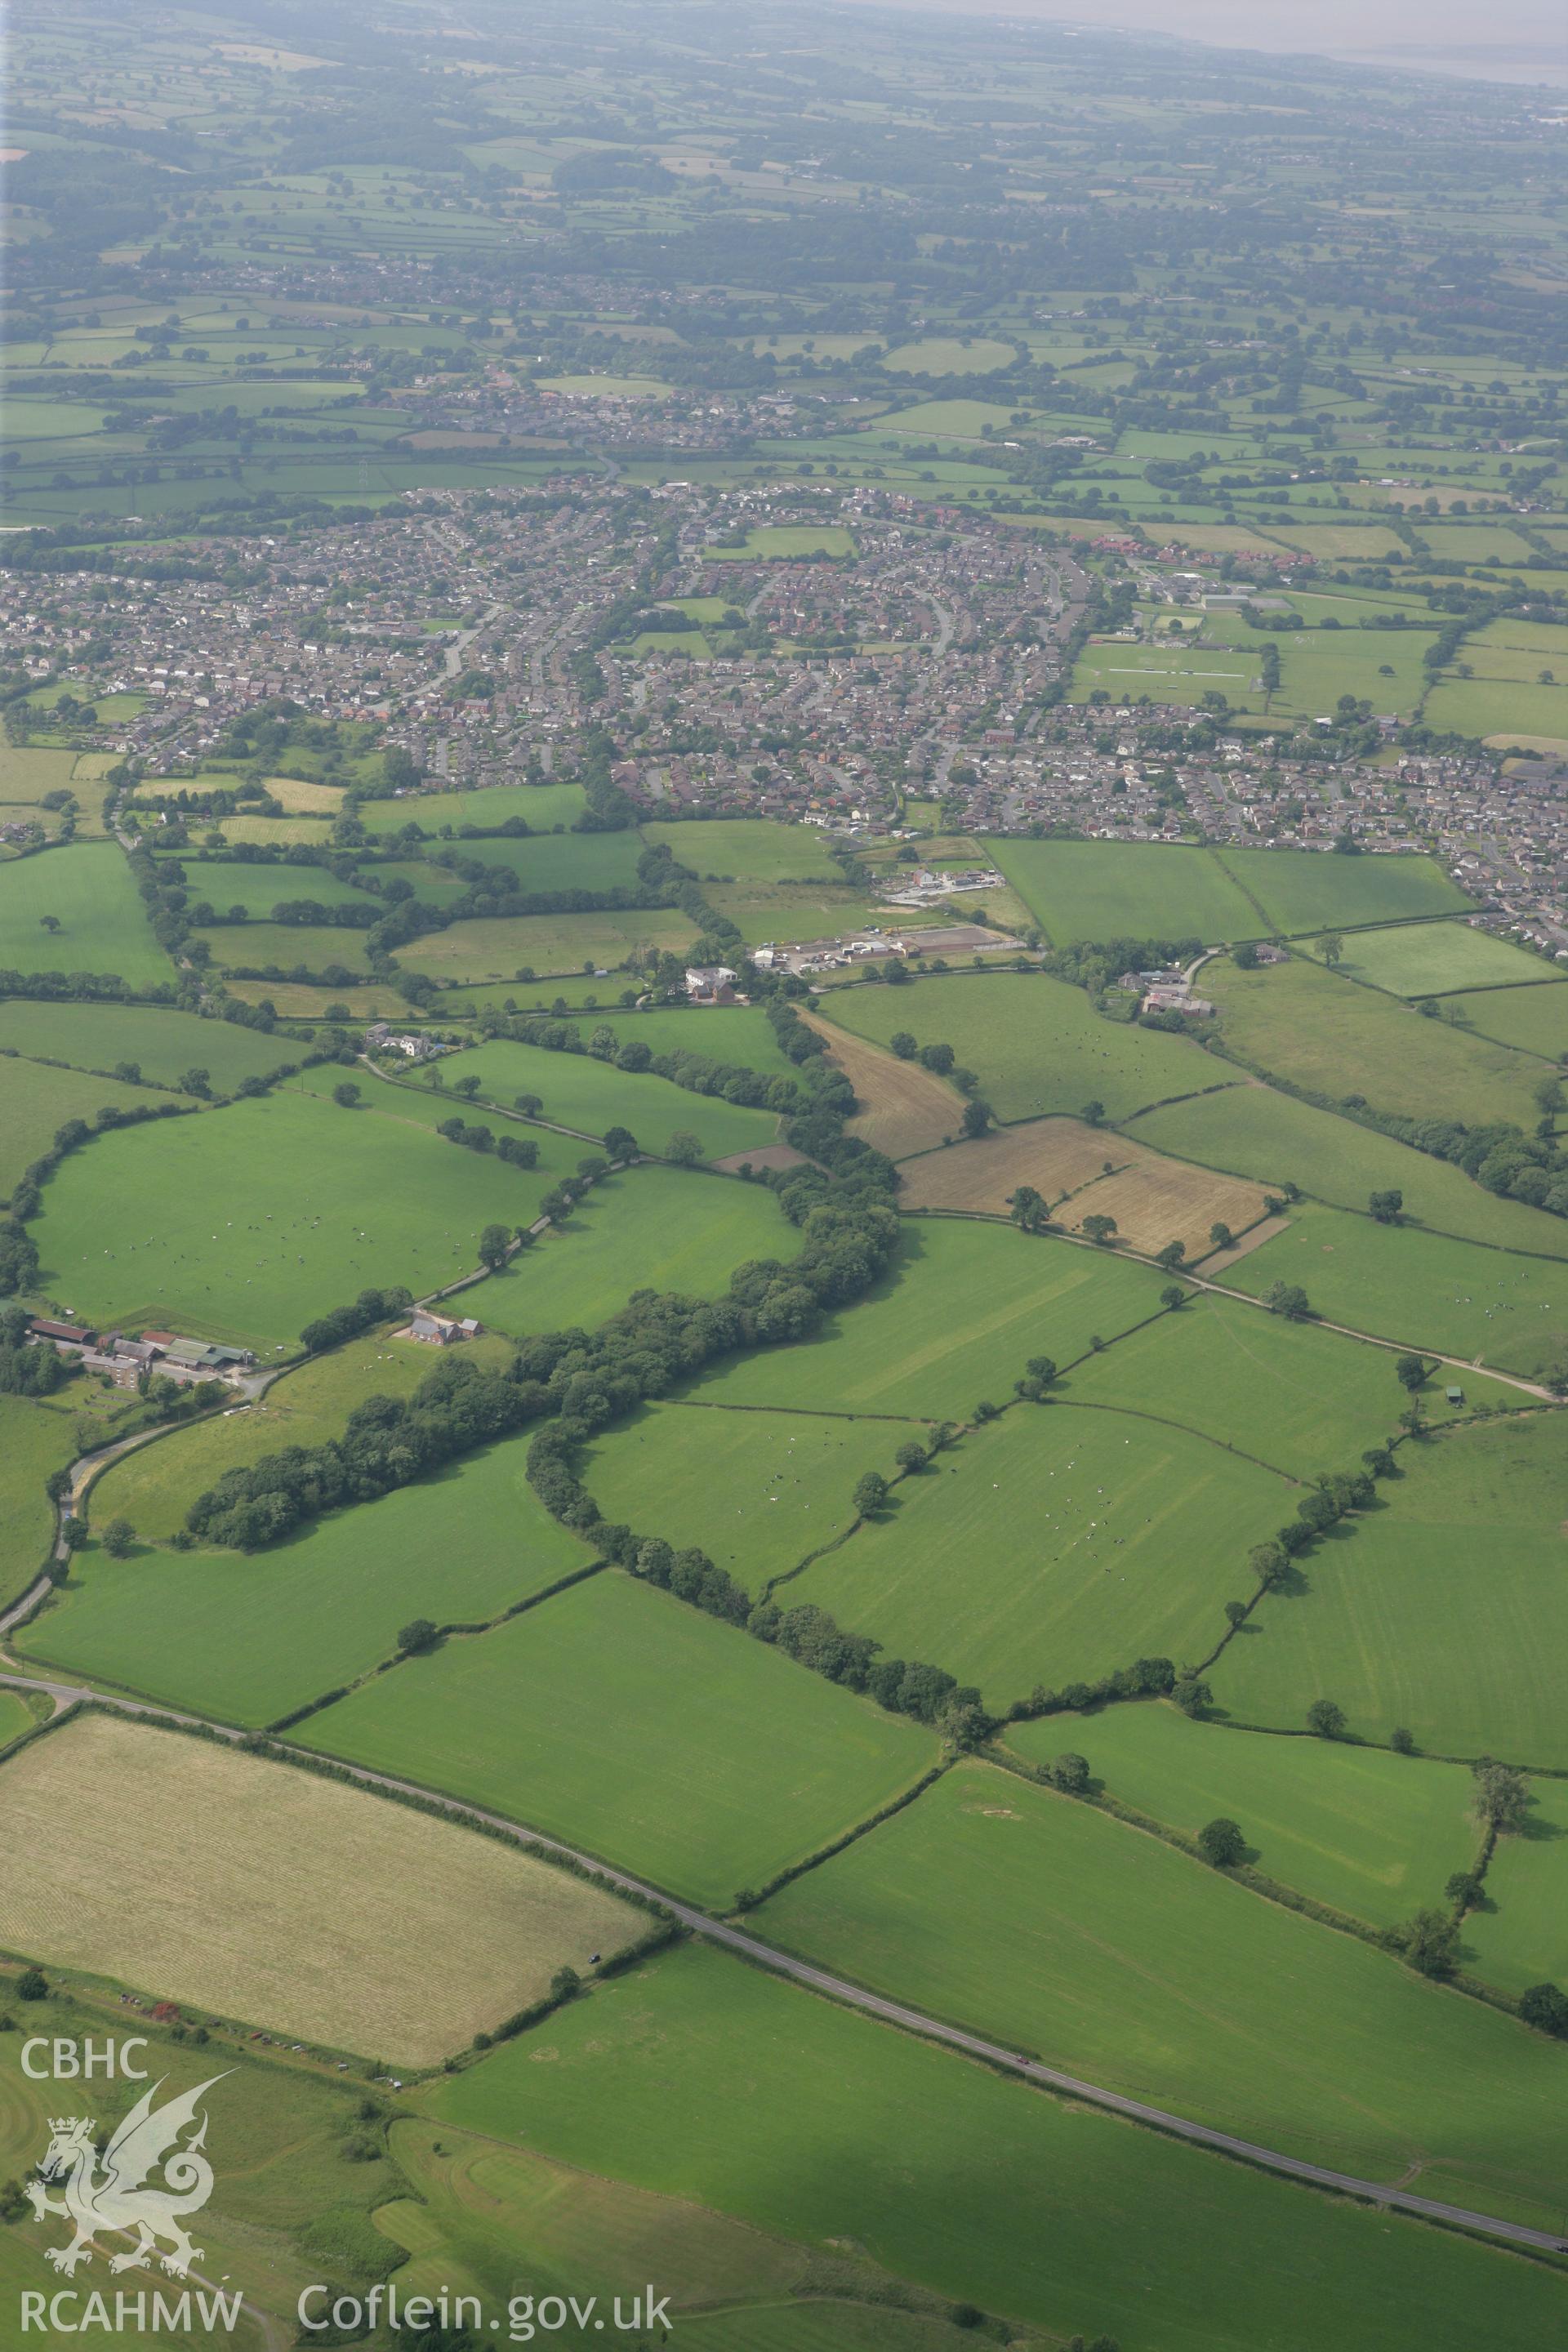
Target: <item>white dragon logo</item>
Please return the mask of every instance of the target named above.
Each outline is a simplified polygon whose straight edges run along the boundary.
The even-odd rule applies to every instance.
[[[37,2220],[55,2214],[71,2221],[76,2235],[68,2246],[45,2250],[47,2262],[68,2276],[91,2257],[93,2233],[100,2231],[138,2232],[137,2245],[109,2261],[111,2273],[146,2265],[165,2240],[173,2250],[160,2258],[163,2272],[182,2279],[204,2251],[193,2245],[181,2219],[203,2208],[215,2185],[212,2167],[203,2151],[206,2130],[205,2115],[187,2146],[178,2147],[179,2134],[195,2119],[202,2097],[222,2075],[205,2081],[154,2110],[153,2103],[163,2083],[154,2083],[115,2129],[100,2159],[93,2139],[94,2121],[89,2117],[50,2118],[51,2140],[37,2168],[43,2178],[26,2186]],[[143,2185],[161,2165],[165,2187]],[[52,2199],[43,2183],[63,2181],[63,2194]]]

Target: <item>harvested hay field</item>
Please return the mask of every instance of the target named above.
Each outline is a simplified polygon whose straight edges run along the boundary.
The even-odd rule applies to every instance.
[[[1120,1242],[1151,1255],[1177,1238],[1194,1259],[1208,1251],[1211,1225],[1222,1222],[1238,1233],[1263,1215],[1263,1185],[1164,1157],[1109,1130],[1061,1117],[1008,1128],[905,1163],[900,1206],[1006,1214],[1009,1196],[1022,1184],[1033,1185],[1046,1200],[1055,1223],[1079,1231],[1087,1214],[1113,1216]]]
[[[501,1843],[302,1770],[107,1716],[92,1714],[28,1745],[0,1769],[0,1790],[15,1849],[0,1886],[0,1943],[11,1949],[303,2039],[411,2066],[430,2065],[544,1993],[555,1969],[626,1947],[643,1925],[640,1915],[600,1889]],[[178,1824],[152,1875],[132,1823]]]
[[[903,1061],[889,1052],[807,1013],[801,1017],[827,1041],[827,1059],[849,1078],[862,1108],[848,1123],[847,1131],[895,1160],[927,1150],[958,1132],[963,1101],[953,1087],[916,1061]]]

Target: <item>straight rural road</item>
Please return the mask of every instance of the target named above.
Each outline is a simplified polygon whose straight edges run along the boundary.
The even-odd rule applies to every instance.
[[[411,1781],[331,1759],[335,1768],[363,1785],[433,1804],[456,1820],[476,1822],[529,1849],[563,1858],[615,1888],[657,1905],[689,1932],[817,1993],[1029,2082],[1260,2168],[1359,2200],[1537,2252],[1568,2252],[1568,2241],[1555,2234],[1310,2163],[1083,2080],[838,1977],[668,1895],[664,1890],[498,1813],[447,1798]],[[57,1711],[89,1701],[135,1717],[162,1719],[238,1742],[250,1735],[240,1729],[135,1700],[12,1672],[0,1672],[0,1685],[35,1690],[53,1697]],[[324,1759],[313,1752],[292,1751],[287,1741],[273,1741],[275,1748],[315,1767]]]

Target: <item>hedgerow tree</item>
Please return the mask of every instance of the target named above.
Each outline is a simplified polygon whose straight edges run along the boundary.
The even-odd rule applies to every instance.
[[[1232,1868],[1242,1860],[1246,1850],[1245,1837],[1238,1824],[1229,1817],[1217,1817],[1202,1827],[1197,1835],[1197,1843],[1204,1859],[1217,1868]]]

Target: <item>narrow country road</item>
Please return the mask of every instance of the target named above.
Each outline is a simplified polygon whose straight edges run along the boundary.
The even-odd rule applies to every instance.
[[[1276,2174],[1373,2204],[1538,2252],[1568,2252],[1568,2241],[1552,2233],[1318,2166],[1089,2083],[836,1976],[668,1895],[646,1881],[491,1811],[458,1801],[409,1780],[330,1758],[335,1768],[363,1785],[433,1803],[456,1819],[477,1822],[526,1848],[560,1857],[616,1888],[658,1906],[687,1930],[815,1992],[1047,2089]],[[57,1713],[79,1702],[92,1702],[133,1717],[148,1717],[195,1727],[237,1743],[252,1735],[239,1728],[145,1702],[12,1672],[0,1672],[0,1685],[46,1693],[56,1701]],[[274,1739],[273,1748],[313,1766],[323,1759]]]

